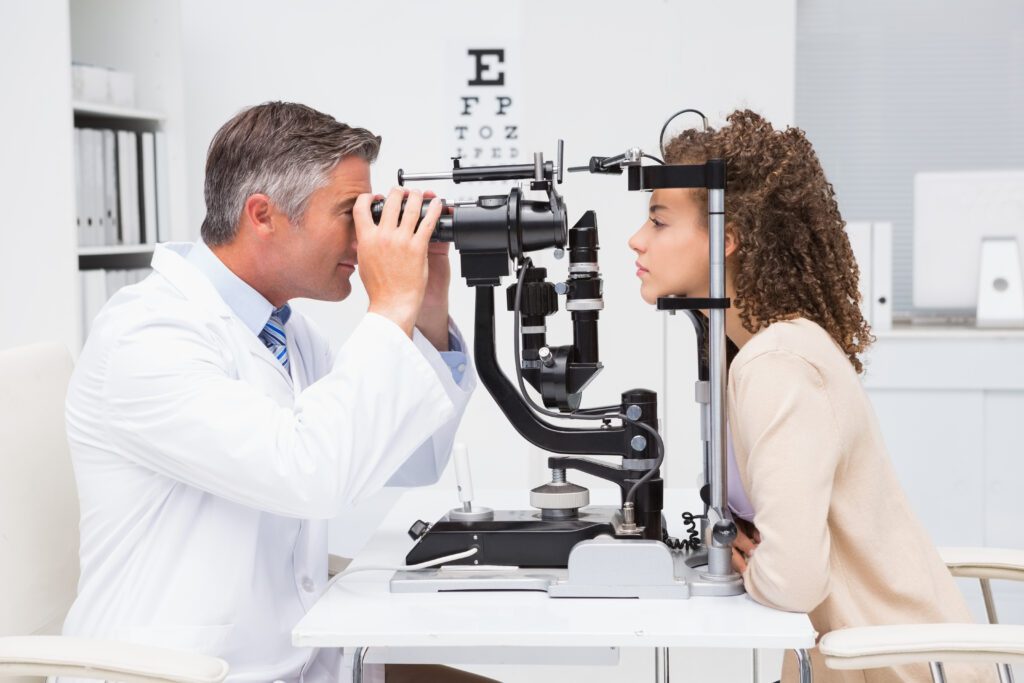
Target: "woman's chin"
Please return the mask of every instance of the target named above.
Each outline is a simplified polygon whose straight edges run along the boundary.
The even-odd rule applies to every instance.
[[[648,304],[652,305],[656,304],[657,299],[657,295],[653,292],[648,287],[641,283],[640,294],[643,301]]]

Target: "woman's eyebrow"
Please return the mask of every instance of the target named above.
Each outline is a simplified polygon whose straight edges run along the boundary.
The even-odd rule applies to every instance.
[[[664,205],[652,205],[648,208],[650,213],[654,213],[658,211],[667,211],[668,207]]]

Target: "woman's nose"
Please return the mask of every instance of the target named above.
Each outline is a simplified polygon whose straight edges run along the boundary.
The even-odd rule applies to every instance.
[[[639,254],[644,251],[644,244],[642,238],[643,227],[630,237],[627,244],[629,248]]]

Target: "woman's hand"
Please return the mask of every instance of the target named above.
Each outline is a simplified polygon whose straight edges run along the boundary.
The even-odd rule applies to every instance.
[[[737,526],[737,536],[733,544],[732,557],[732,565],[734,570],[741,574],[745,572],[748,561],[761,541],[760,533],[754,525],[738,517],[735,521]]]

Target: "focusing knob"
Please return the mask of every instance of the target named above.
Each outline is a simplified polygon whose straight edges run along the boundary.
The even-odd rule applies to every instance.
[[[552,283],[544,281],[524,282],[522,286],[520,315],[526,317],[548,316],[558,311],[558,296]],[[515,307],[516,283],[507,288],[507,302],[509,311],[513,311]]]
[[[711,488],[709,484],[706,484],[701,487],[699,494],[701,499],[706,506],[711,506]]]

